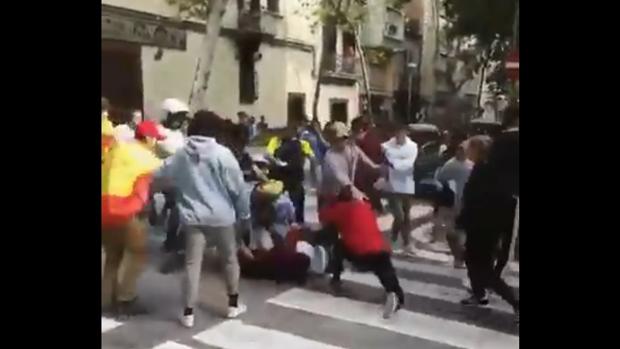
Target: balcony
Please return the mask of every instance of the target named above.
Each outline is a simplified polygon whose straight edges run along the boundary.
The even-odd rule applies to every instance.
[[[341,84],[346,85],[351,85],[355,83],[361,74],[361,70],[358,57],[354,56],[348,56],[336,54],[330,54],[325,56],[324,55],[323,69],[324,67],[323,75],[323,79],[325,83]]]
[[[356,74],[356,66],[358,58],[354,56],[347,56],[336,54],[330,54],[324,58],[325,60],[324,65],[326,73],[327,72],[339,74],[348,74],[352,75]]]
[[[280,22],[281,22],[281,16],[268,12],[257,10],[242,10],[238,16],[238,31],[242,36],[263,37],[273,37],[277,35]]]

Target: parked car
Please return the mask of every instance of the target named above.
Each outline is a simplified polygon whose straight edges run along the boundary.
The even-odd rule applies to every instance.
[[[469,121],[468,131],[469,129],[469,134],[474,135],[487,135],[492,137],[496,135],[501,131],[502,127],[501,123],[494,121],[480,118]]]
[[[437,126],[430,124],[411,124],[409,127],[411,131],[410,136],[419,146],[417,158],[414,167],[414,178],[416,185],[416,197],[424,199],[433,200],[441,188],[441,184],[435,180],[435,175],[437,171],[443,164],[444,160],[440,153],[441,139],[441,132]]]

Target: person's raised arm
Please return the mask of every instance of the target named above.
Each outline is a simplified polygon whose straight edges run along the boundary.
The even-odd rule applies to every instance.
[[[375,163],[366,155],[364,151],[360,149],[357,145],[354,145],[355,152],[357,153],[358,159],[362,161],[363,163],[372,168],[377,170],[380,169],[380,165]]]

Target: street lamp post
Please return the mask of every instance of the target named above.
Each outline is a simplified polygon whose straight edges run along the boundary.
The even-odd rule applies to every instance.
[[[417,64],[413,62],[407,64],[408,72],[408,92],[407,113],[407,120],[409,121],[411,117],[412,97],[412,87],[413,83],[414,73],[417,67]]]

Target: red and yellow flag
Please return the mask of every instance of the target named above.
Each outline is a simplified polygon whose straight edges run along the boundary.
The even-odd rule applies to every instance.
[[[162,163],[155,154],[139,142],[114,142],[104,147],[104,154],[102,164],[102,227],[115,227],[122,226],[143,209],[148,201],[150,185],[153,173]],[[102,143],[104,138],[102,134]]]

